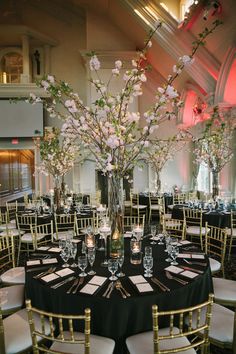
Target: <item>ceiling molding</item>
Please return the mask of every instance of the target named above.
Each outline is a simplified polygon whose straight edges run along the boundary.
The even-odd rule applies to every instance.
[[[36,84],[30,84],[32,83],[28,84],[0,84],[0,98],[8,98],[29,97],[30,93],[34,93],[36,96],[45,98],[50,96],[45,92],[45,90],[36,86]]]

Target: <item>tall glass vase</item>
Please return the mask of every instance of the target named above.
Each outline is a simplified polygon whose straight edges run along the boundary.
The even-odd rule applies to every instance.
[[[156,182],[155,189],[157,194],[159,194],[161,190],[161,185],[160,172],[158,169],[156,172]]]
[[[213,171],[212,172],[212,198],[215,199],[218,195],[219,197],[219,172]]]
[[[111,226],[110,245],[110,258],[117,258],[119,254],[120,250],[124,250],[123,221],[123,196],[122,179],[118,176],[116,174],[112,174],[108,179],[108,206],[110,222]]]
[[[59,176],[55,176],[54,179],[54,205],[56,208],[56,210],[60,210],[61,194],[60,177]]]

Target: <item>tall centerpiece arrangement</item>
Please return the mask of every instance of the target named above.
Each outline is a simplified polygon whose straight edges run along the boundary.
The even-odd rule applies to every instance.
[[[37,169],[39,173],[46,175],[50,175],[53,177],[54,185],[54,203],[58,209],[60,205],[60,198],[63,191],[64,177],[67,172],[73,167],[74,161],[78,153],[78,145],[73,144],[69,138],[65,137],[61,138],[60,129],[53,127],[51,131],[46,131],[43,139],[39,142],[39,147],[41,162]]]
[[[194,151],[195,159],[196,163],[202,163],[209,167],[209,168],[212,173],[212,197],[214,198],[219,195],[219,173],[228,162],[232,159],[233,155],[232,145],[231,147],[235,124],[231,119],[227,117],[227,113],[220,112],[218,105],[213,108],[213,112],[210,118],[206,123],[202,136],[195,141],[196,147]]]
[[[152,45],[151,39],[162,24],[159,20],[150,31],[143,48],[132,61],[130,70],[126,70],[122,75],[123,81],[123,87],[119,93],[112,93],[109,86],[111,82],[121,75],[123,64],[121,60],[115,61],[110,78],[106,83],[101,79],[100,74],[101,63],[95,53],[90,53],[90,69],[93,75],[89,80],[96,90],[98,98],[87,107],[80,98],[66,82],[60,81],[50,75],[42,79],[39,83],[51,97],[51,101],[44,101],[50,115],[59,117],[63,122],[61,133],[64,137],[76,142],[82,147],[88,150],[94,156],[98,168],[108,177],[109,185],[109,213],[111,224],[111,255],[116,256],[118,248],[123,247],[122,230],[123,201],[122,192],[122,178],[128,178],[128,174],[139,158],[142,152],[148,147],[150,138],[158,128],[161,123],[168,119],[175,118],[180,105],[179,94],[173,86],[174,81],[186,66],[191,64],[195,53],[199,47],[204,44],[206,38],[221,22],[215,21],[210,29],[205,29],[194,43],[191,54],[179,58],[178,62],[173,68],[173,73],[169,75],[164,85],[156,89],[155,102],[152,107],[142,114],[137,111],[132,111],[131,104],[134,99],[142,95],[142,87],[147,81],[146,71],[150,69],[146,59],[147,51]],[[144,123],[141,128],[140,120]],[[38,99],[34,97],[33,102]]]
[[[172,160],[176,153],[182,149],[187,142],[187,141],[192,139],[192,135],[187,131],[181,129],[178,133],[173,136],[166,139],[152,139],[150,142],[149,148],[145,150],[144,156],[143,158],[146,162],[150,164],[155,173],[155,189],[156,193],[160,193],[161,189],[161,177],[160,175],[163,168],[168,161]]]

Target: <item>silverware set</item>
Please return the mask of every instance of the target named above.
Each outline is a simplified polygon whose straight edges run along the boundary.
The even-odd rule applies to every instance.
[[[75,279],[76,277],[74,276],[72,276],[62,281],[51,286],[52,289],[56,289],[61,286],[62,286],[71,281]]]
[[[152,276],[151,281],[155,284],[163,291],[170,291],[170,288],[168,287],[164,284],[158,279],[154,277],[153,278]]]
[[[122,298],[126,298],[131,296],[129,292],[123,287],[122,283],[118,280],[116,282],[112,282],[110,283],[105,291],[102,296],[108,298],[110,298],[111,294],[115,288],[116,289],[121,293]]]
[[[53,273],[56,269],[56,267],[50,267],[49,269],[36,275],[32,278],[37,279],[38,279],[49,274]]]
[[[208,264],[206,262],[196,261],[188,261],[187,259],[183,259],[187,264],[194,265],[206,266]]]
[[[174,280],[178,282],[183,285],[187,285],[188,283],[188,281],[184,280],[172,275],[170,272],[166,271],[165,270],[166,277],[169,279]]]
[[[79,280],[76,284],[75,283],[73,288],[72,286],[73,292],[72,290],[72,294],[76,294],[77,291],[79,287],[83,284],[84,280],[84,277],[79,278]]]
[[[111,294],[114,289],[114,282],[113,282],[109,283],[109,284],[107,288],[103,294],[102,296],[107,298],[111,298],[110,297]]]
[[[199,274],[203,274],[205,272],[201,270],[199,270],[191,267],[181,266],[183,265],[179,266],[181,268],[185,270],[191,271]]]

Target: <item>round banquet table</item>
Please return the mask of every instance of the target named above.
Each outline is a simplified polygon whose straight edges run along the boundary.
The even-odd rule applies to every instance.
[[[91,333],[112,338],[115,340],[116,344],[114,354],[122,354],[126,353],[125,339],[129,336],[135,334],[145,331],[152,330],[152,304],[158,304],[160,310],[164,310],[182,308],[195,305],[206,300],[209,293],[213,291],[212,280],[208,260],[207,260],[207,266],[191,266],[204,272],[193,279],[181,278],[189,281],[188,285],[183,285],[173,280],[167,279],[165,275],[164,268],[170,264],[164,260],[167,256],[163,245],[153,245],[153,254],[154,260],[153,275],[170,288],[170,291],[163,292],[158,286],[151,282],[150,278],[146,278],[152,287],[154,291],[146,293],[139,293],[136,287],[131,282],[128,277],[134,275],[143,275],[143,265],[134,265],[130,263],[130,254],[129,249],[130,243],[130,239],[125,239],[125,261],[123,266],[123,270],[126,276],[120,279],[123,285],[131,295],[130,297],[123,299],[117,289],[114,289],[109,299],[102,296],[108,285],[108,281],[93,295],[83,294],[79,291],[93,276],[87,276],[83,284],[78,290],[77,294],[67,294],[66,292],[71,286],[74,280],[56,289],[51,288],[50,284],[45,284],[40,280],[32,277],[43,270],[30,271],[34,268],[26,267],[26,296],[31,299],[33,306],[37,307],[44,310],[64,314],[81,314],[87,306],[91,309]],[[97,250],[94,268],[98,275],[108,277],[110,276],[108,269],[100,266],[104,256],[103,252]],[[150,241],[146,237],[142,245],[143,249],[146,245],[150,245]],[[188,265],[183,260],[178,259],[179,264]],[[78,245],[78,255],[81,251],[81,241]],[[58,255],[58,269],[61,269],[60,264],[60,257]],[[75,268],[76,275],[79,275],[79,269]],[[181,252],[188,252],[183,250],[185,246],[181,246]],[[55,257],[54,253],[51,257]]]
[[[218,227],[223,228],[229,227],[230,229],[230,212],[226,212],[215,210],[213,211],[203,211],[203,223],[207,222],[209,225]],[[187,206],[179,205],[175,205],[172,211],[172,218],[177,219],[183,219],[183,208]]]

